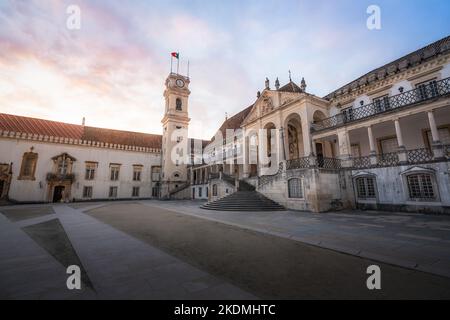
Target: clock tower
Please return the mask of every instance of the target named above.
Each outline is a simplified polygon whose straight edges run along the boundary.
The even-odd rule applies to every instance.
[[[188,127],[190,119],[188,116],[188,99],[190,94],[189,85],[190,81],[188,77],[173,73],[171,73],[166,80],[164,93],[165,103],[165,112],[162,121],[163,128],[161,162],[161,198],[169,197],[170,192],[187,183],[187,166],[190,156],[188,153]]]

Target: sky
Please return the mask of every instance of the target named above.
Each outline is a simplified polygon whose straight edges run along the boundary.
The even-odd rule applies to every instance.
[[[226,0],[147,1],[91,0],[0,0],[0,112],[79,124],[86,118],[86,125],[158,134],[162,132],[161,124],[164,108],[164,82],[170,71],[170,52],[180,52],[180,73],[186,73],[188,59],[190,63],[191,93],[189,103],[190,122],[189,135],[196,138],[210,139],[223,121],[226,113],[231,116],[255,102],[257,90],[263,90],[265,78],[270,78],[272,87],[277,76],[282,85],[289,81],[289,69],[293,81],[299,83],[303,76],[308,86],[307,91],[318,96],[323,96],[369,71],[450,34],[450,0],[422,0],[313,0],[278,1]],[[378,5],[381,11],[381,30],[368,30],[366,23],[369,16],[366,9],[371,5]],[[71,4],[80,7],[80,29],[72,30],[66,27],[69,15],[66,10]]]

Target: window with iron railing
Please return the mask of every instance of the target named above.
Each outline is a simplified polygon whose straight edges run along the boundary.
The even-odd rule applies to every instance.
[[[420,200],[424,201],[429,200],[435,200],[436,196],[434,188],[433,177],[431,174],[412,174],[407,176],[407,181],[409,193],[410,200]]]
[[[359,199],[375,199],[376,197],[375,184],[375,178],[371,177],[361,177],[356,179],[356,183],[357,195]]]
[[[373,100],[374,105],[377,112],[382,112],[390,109],[389,95],[386,95],[385,96],[379,97]]]
[[[417,91],[417,98],[420,100],[425,100],[430,98],[437,97],[439,94],[437,82],[436,80],[431,80],[433,81],[429,81],[422,83],[416,85]]]

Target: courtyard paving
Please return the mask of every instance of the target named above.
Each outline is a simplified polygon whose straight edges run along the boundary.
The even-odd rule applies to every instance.
[[[0,207],[0,298],[7,299],[249,299],[268,298],[277,299],[294,298],[450,298],[450,279],[447,272],[450,266],[450,218],[445,216],[432,216],[367,212],[314,214],[288,211],[284,212],[222,212],[201,210],[197,201],[130,201],[60,205],[35,205]],[[80,264],[83,271],[83,288],[79,292],[66,289],[66,266],[72,264]],[[372,264],[378,264],[382,270],[382,291],[368,291],[366,285],[366,267]],[[67,239],[69,244],[59,245]]]
[[[150,206],[157,206],[179,212],[248,229],[294,240],[313,245],[357,256],[417,270],[423,271],[450,278],[450,216],[368,211],[354,211],[314,214],[307,212],[290,211],[280,212],[245,212],[211,211],[198,209],[202,202],[184,201],[144,201],[143,203]]]

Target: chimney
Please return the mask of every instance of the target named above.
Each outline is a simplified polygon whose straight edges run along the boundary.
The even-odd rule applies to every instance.
[[[82,120],[82,126],[85,126],[85,117],[83,117]]]

